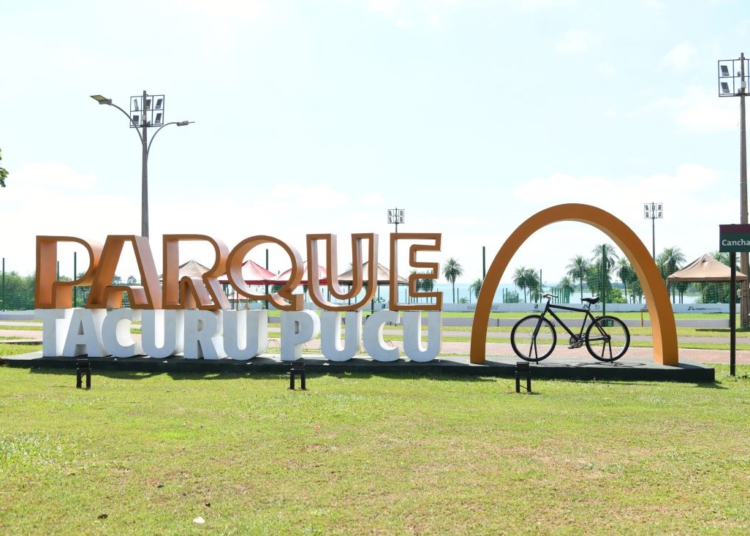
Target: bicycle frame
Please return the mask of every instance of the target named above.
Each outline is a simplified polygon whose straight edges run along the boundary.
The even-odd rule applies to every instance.
[[[541,314],[541,318],[545,318],[548,312],[552,316],[561,327],[563,327],[568,334],[577,341],[583,340],[583,334],[588,320],[594,321],[595,318],[590,311],[590,308],[576,308],[559,305],[552,305],[548,299],[544,309]],[[584,318],[580,330],[578,334],[574,333],[565,323],[560,317],[556,315],[553,309],[569,311],[573,312],[584,313]],[[536,333],[534,333],[534,337],[536,337]],[[541,320],[539,324],[541,326]]]

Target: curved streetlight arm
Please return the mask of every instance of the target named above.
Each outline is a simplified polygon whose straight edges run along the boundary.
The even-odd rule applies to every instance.
[[[139,126],[135,123],[130,115],[123,109],[110,101],[111,102],[105,102],[101,103],[114,107],[123,113],[129,119],[131,123],[135,128],[135,130],[142,144],[143,142],[143,138],[139,130]]]
[[[156,136],[161,130],[167,126],[171,125],[186,126],[189,124],[194,123],[193,121],[180,121],[178,122],[170,122],[163,125],[158,129],[154,133],[151,137],[146,150],[146,157],[147,159],[150,152],[150,148]]]

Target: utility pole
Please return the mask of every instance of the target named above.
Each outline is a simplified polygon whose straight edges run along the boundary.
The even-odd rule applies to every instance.
[[[718,65],[718,83],[719,97],[740,97],[740,224],[748,224],[747,172],[745,98],[747,90],[746,75],[747,66],[745,56],[742,52],[739,59],[719,60]],[[750,325],[750,296],[748,292],[748,281],[741,281],[740,310],[741,327],[747,329]],[[748,252],[740,252],[740,271],[747,276],[748,270]]]

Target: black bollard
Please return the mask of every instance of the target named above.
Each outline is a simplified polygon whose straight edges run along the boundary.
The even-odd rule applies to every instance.
[[[86,377],[86,388],[87,390],[91,389],[91,372],[90,367],[89,360],[85,359],[76,360],[76,388],[81,390],[82,386],[82,377],[85,373]]]
[[[522,374],[526,376],[526,389],[527,393],[532,393],[531,382],[531,377],[530,364],[527,362],[517,362],[516,365],[515,377],[515,381],[516,393],[520,393],[521,386],[520,383]]]
[[[289,390],[295,390],[295,375],[299,374],[300,378],[301,390],[306,390],[306,376],[305,372],[304,363],[292,363],[289,374],[290,376],[290,385]]]

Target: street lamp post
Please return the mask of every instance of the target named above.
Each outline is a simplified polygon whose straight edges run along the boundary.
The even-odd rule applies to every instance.
[[[142,165],[141,236],[149,238],[148,179],[148,158],[151,145],[156,135],[165,127],[170,125],[185,126],[195,122],[186,120],[182,121],[165,123],[165,95],[150,95],[144,90],[142,96],[134,96],[130,98],[130,113],[113,103],[111,99],[98,95],[90,96],[101,105],[111,106],[121,111],[130,120],[130,128],[134,128],[141,141],[142,149]],[[148,137],[148,128],[158,127],[149,141]]]
[[[404,223],[405,209],[400,209],[397,208],[393,209],[388,209],[388,224],[395,224],[395,233],[398,234],[398,225]]]
[[[663,203],[658,203],[653,202],[649,203],[644,203],[644,219],[652,219],[652,256],[656,261],[655,252],[655,219],[659,219],[663,218]]]
[[[750,64],[742,52],[739,59],[718,60],[718,97],[740,97],[740,103],[740,224],[748,224],[748,219],[747,165],[746,142],[745,97],[747,91],[746,72],[750,71]],[[744,280],[741,284],[740,316],[742,328],[747,328],[750,324],[750,320],[748,316],[750,312],[750,297],[748,293],[748,282]],[[748,252],[740,252],[740,269],[743,274],[748,274]]]

